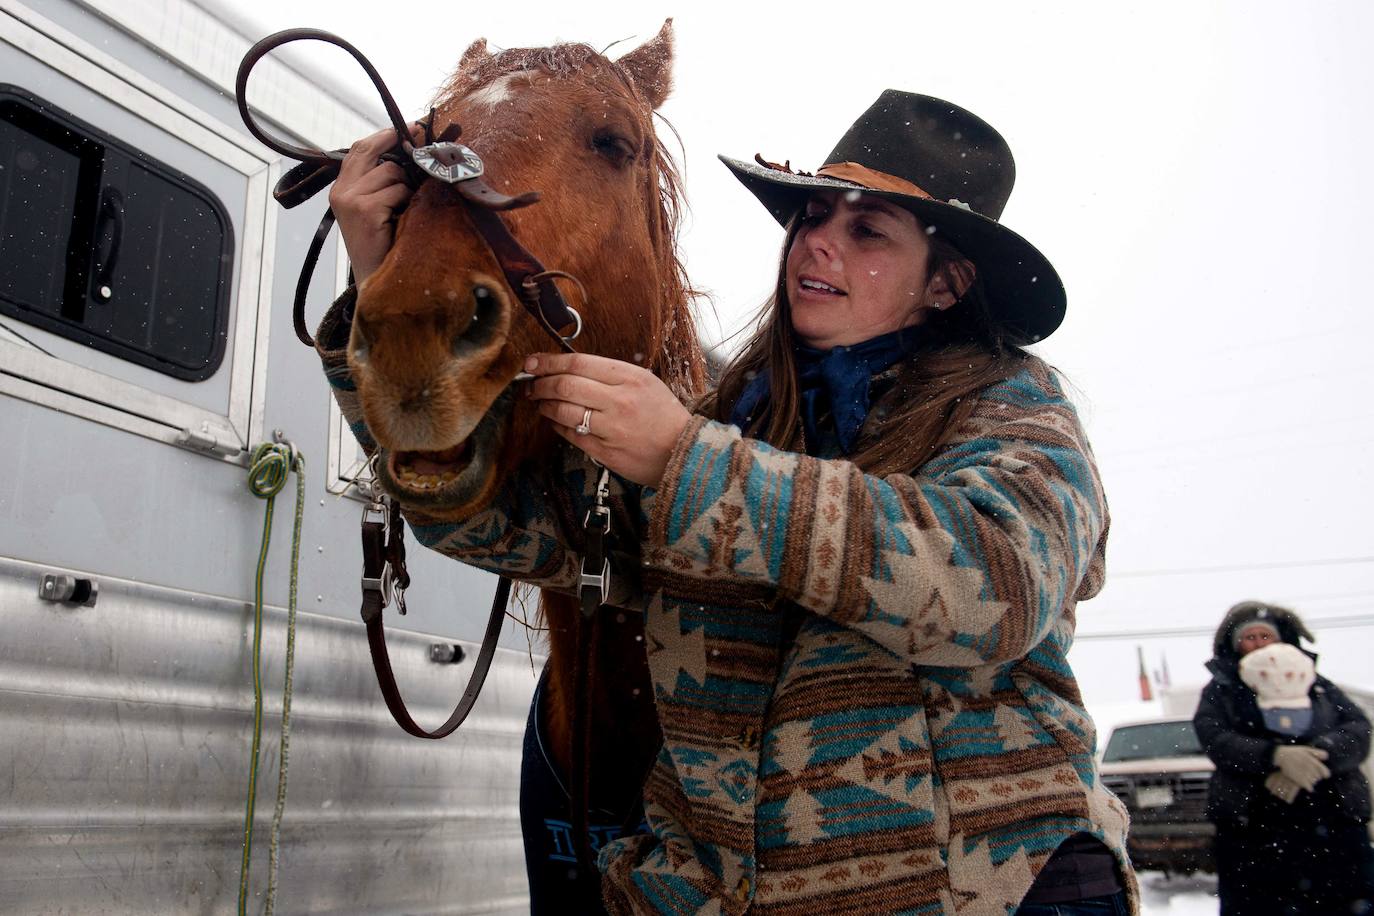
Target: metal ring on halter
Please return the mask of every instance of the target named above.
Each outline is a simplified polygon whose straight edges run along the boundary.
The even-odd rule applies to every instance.
[[[571,306],[567,306],[567,311],[571,313],[575,321],[575,327],[572,333],[566,336],[560,336],[565,343],[576,339],[582,331],[583,325],[580,314],[576,309]]]
[[[584,411],[582,422],[574,428],[574,432],[579,435],[588,435],[591,431],[590,425],[592,413],[592,409],[588,407]]]

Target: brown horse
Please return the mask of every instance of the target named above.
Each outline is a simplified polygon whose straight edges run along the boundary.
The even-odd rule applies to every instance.
[[[462,141],[485,159],[487,184],[505,194],[540,191],[540,203],[502,215],[515,238],[549,267],[577,276],[587,298],[564,286],[585,324],[574,345],[581,351],[638,362],[655,372],[685,399],[701,392],[705,368],[689,306],[690,292],[675,246],[680,194],[677,171],[653,130],[652,116],[669,91],[672,47],[671,19],[655,38],[615,61],[580,43],[490,53],[483,39],[470,46],[436,103],[435,134],[452,122],[462,126]],[[525,312],[451,186],[432,181],[422,184],[397,224],[394,246],[382,266],[359,290],[349,361],[368,426],[384,454],[378,464],[382,484],[396,499],[436,520],[462,521],[485,507],[514,470],[563,446],[525,398],[504,397],[527,356],[554,347],[546,332]],[[616,754],[593,761],[591,795],[633,801],[659,741],[639,616],[603,609],[592,669],[600,672],[591,686],[592,747],[604,746],[612,736]],[[546,591],[541,608],[550,632],[545,727],[563,773],[570,772],[574,649],[582,620],[574,598]]]

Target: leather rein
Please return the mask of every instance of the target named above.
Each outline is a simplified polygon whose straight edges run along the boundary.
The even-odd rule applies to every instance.
[[[288,144],[263,130],[252,115],[247,100],[247,83],[253,67],[272,50],[296,40],[318,40],[343,48],[359,63],[377,90],[398,141],[381,159],[401,164],[412,189],[429,180],[443,181],[457,190],[471,222],[499,262],[506,281],[524,307],[565,352],[576,352],[570,342],[582,332],[582,318],[564,299],[554,280],[569,279],[587,297],[575,276],[547,269],[513,237],[498,213],[537,203],[538,191],[510,197],[493,190],[482,179],[486,167],[477,152],[456,142],[462,129],[454,122],[437,136],[433,134],[434,110],[422,123],[426,145],[414,146],[407,124],[378,71],[356,47],[327,31],[291,28],[265,37],[246,52],[236,75],[236,101],[247,130],[269,149],[301,163],[287,171],[274,187],[273,196],[287,210],[310,199],[337,179],[346,150],[325,151]],[[404,590],[411,582],[405,564],[404,528],[399,504],[373,483],[362,519],[363,564],[361,614],[378,683],[390,713],[401,728],[415,737],[438,740],[454,732],[471,712],[492,663],[505,616],[511,580],[500,575],[479,654],[461,698],[445,723],[430,732],[412,718],[397,686],[386,645],[382,611],[395,599],[400,614],[405,614]],[[578,860],[588,875],[594,875],[587,825],[590,747],[589,684],[594,666],[598,617],[594,612],[608,599],[610,512],[607,504],[609,472],[600,466],[593,503],[584,520],[586,542],[578,591],[583,619],[578,628],[572,729],[574,737],[569,793]],[[327,208],[307,252],[294,296],[293,322],[297,337],[308,347],[316,346],[303,318],[305,301],[315,266],[336,217]]]

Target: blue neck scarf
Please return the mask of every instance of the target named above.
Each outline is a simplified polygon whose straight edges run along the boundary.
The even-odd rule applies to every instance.
[[[795,348],[800,392],[800,410],[808,444],[814,449],[830,435],[837,436],[842,454],[851,454],[857,444],[860,431],[870,409],[869,390],[872,377],[890,367],[913,348],[916,336],[909,327],[850,346],[838,346],[826,352],[799,345]],[[759,408],[767,405],[770,392],[769,374],[761,372],[746,384],[731,413],[731,422],[743,429]],[[826,424],[827,414],[832,424]]]

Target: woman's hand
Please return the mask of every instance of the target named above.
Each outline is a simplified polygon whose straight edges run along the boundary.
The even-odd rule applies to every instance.
[[[1303,791],[1300,785],[1277,769],[1265,779],[1264,785],[1267,790],[1285,803],[1292,804]]]
[[[645,369],[627,362],[585,354],[559,354],[532,355],[525,363],[525,370],[536,376],[528,387],[528,396],[537,400],[539,412],[553,421],[555,430],[590,456],[620,476],[646,486],[659,486],[670,455],[691,415],[661,380]]]
[[[378,269],[393,244],[396,211],[408,202],[413,190],[405,184],[405,172],[399,164],[381,161],[379,157],[396,145],[396,130],[388,128],[352,144],[342,163],[340,173],[330,190],[329,203],[336,217],[352,267],[355,281],[358,285]],[[420,125],[411,124],[412,142],[420,142],[422,135]]]
[[[1330,777],[1330,771],[1323,762],[1328,758],[1327,751],[1304,745],[1280,745],[1276,747],[1273,753],[1273,763],[1282,773],[1304,790],[1311,792],[1319,781]]]

